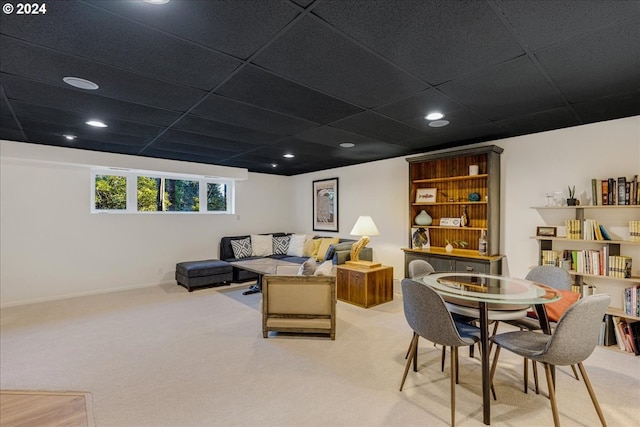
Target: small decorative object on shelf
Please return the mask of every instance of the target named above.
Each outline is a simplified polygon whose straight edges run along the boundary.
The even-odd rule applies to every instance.
[[[579,201],[575,198],[575,186],[571,187],[568,187],[569,192],[569,196],[567,199],[567,206],[575,206],[579,205]]]
[[[462,240],[457,240],[449,241],[447,238],[445,241],[446,244],[445,249],[448,252],[452,252],[454,248],[454,246],[456,247],[463,248],[467,246],[468,244],[466,241]]]
[[[423,210],[415,217],[414,221],[416,225],[427,226],[431,225],[432,223],[432,217],[425,211],[427,210]]]
[[[480,238],[479,239],[479,243],[478,247],[479,247],[478,251],[479,255],[484,256],[488,255],[488,243],[486,233],[486,231],[482,229],[482,233]]]
[[[480,195],[480,194],[476,192],[471,192],[468,197],[469,201],[475,202],[480,201],[481,196]]]
[[[467,210],[467,206],[463,204],[462,209],[462,214],[460,220],[460,226],[463,227],[468,227],[470,226],[470,222]]]
[[[469,175],[478,175],[479,173],[479,165],[472,164],[474,165],[469,165]]]

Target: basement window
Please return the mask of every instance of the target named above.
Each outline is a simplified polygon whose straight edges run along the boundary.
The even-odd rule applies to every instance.
[[[234,202],[233,195],[235,181],[228,179],[185,175],[146,171],[122,171],[106,168],[94,168],[91,173],[92,179],[92,190],[91,213],[222,213],[232,214],[234,210]]]

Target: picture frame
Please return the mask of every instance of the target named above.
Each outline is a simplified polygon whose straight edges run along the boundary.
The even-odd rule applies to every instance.
[[[536,232],[536,236],[545,237],[556,237],[557,235],[557,227],[545,226],[538,226]]]
[[[415,203],[435,203],[437,194],[437,188],[417,188],[416,191],[416,196]]]
[[[312,211],[313,231],[330,231],[339,232],[338,201],[338,178],[330,178],[332,179],[317,180],[313,181],[313,209]]]
[[[453,218],[441,218],[440,221],[439,225],[441,226],[452,227],[460,227],[461,223],[460,218],[455,217]]]
[[[413,249],[430,249],[430,236],[428,227],[411,227],[411,244]]]

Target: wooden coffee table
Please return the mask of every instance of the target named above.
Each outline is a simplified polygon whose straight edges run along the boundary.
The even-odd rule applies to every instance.
[[[229,264],[238,268],[253,272],[258,274],[258,278],[255,284],[250,287],[247,291],[243,292],[243,295],[247,295],[261,292],[262,288],[262,277],[266,274],[276,274],[278,266],[298,266],[301,264],[283,260],[268,258],[257,258],[257,259],[234,261],[229,263]]]

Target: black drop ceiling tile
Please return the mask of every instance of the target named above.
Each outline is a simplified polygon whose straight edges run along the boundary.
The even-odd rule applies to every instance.
[[[136,141],[131,142],[129,138],[113,134],[108,138],[104,139],[99,135],[93,140],[91,136],[81,139],[70,141],[63,138],[51,139],[49,133],[40,133],[37,129],[29,130],[29,136],[30,142],[43,145],[63,147],[79,149],[102,152],[106,152],[132,155],[136,154],[140,147]]]
[[[154,108],[103,97],[78,89],[52,86],[17,77],[2,73],[0,77],[0,81],[12,103],[18,102],[80,113],[85,117],[100,117],[104,119],[115,119],[126,120],[160,126],[167,126],[177,119],[180,115],[175,112],[162,109]]]
[[[620,95],[596,99],[574,104],[573,107],[576,111],[584,123],[589,123],[626,117],[640,115],[640,89],[632,92]]]
[[[254,130],[205,119],[192,115],[187,115],[174,125],[172,129],[193,133],[211,136],[218,138],[226,139],[254,144],[268,144],[282,138],[282,136]]]
[[[305,17],[256,57],[253,62],[284,77],[357,105],[369,108],[381,105],[406,96],[427,87],[428,85],[376,56],[311,18]]]
[[[377,140],[391,143],[395,143],[418,138],[424,135],[424,133],[416,129],[369,111],[332,123],[331,126],[369,137]]]
[[[214,1],[175,1],[162,5],[152,5],[141,2],[91,1],[96,7],[105,8],[134,20],[206,46],[226,52],[237,57],[245,59],[270,39],[298,14],[297,9],[281,1],[247,0],[218,0]]]
[[[355,143],[357,145],[372,142],[377,142],[374,139],[351,132],[329,126],[321,126],[307,131],[296,134],[294,138],[298,139],[324,145],[331,147],[338,147],[340,143],[347,142]]]
[[[401,100],[379,107],[373,110],[382,114],[401,121],[413,120],[417,118],[423,118],[428,114],[432,112],[440,112],[446,115],[447,113],[463,109],[462,106],[438,91],[434,89],[427,89]]]
[[[212,145],[208,147],[204,146],[200,146],[174,142],[169,140],[159,140],[152,145],[152,147],[144,150],[144,154],[161,151],[179,153],[190,155],[217,158],[225,158],[237,153],[230,150],[219,149],[221,147]]]
[[[220,122],[279,135],[293,135],[299,132],[319,126],[319,124],[314,122],[271,111],[227,98],[212,94],[195,108],[191,110],[191,114]]]
[[[485,1],[366,1],[323,1],[312,12],[383,56],[432,84],[438,84],[465,75],[470,69],[483,68],[522,55],[523,51]]]
[[[559,107],[563,105],[563,101],[550,84],[527,57],[520,58],[488,69],[479,71],[454,81],[443,84],[437,87],[441,91],[478,114],[491,120],[497,120]]]
[[[511,135],[508,129],[496,123],[490,123],[475,126],[463,127],[449,126],[441,128],[434,128],[434,132],[429,133],[426,137],[404,142],[398,145],[406,146],[410,148],[439,147],[439,148],[462,146],[477,142],[502,139]]]
[[[246,66],[215,92],[221,95],[260,107],[321,124],[325,124],[364,111],[360,108],[295,83],[254,67]]]
[[[640,6],[637,1],[573,0],[536,1],[525,0],[494,0],[497,6],[527,45],[534,51],[581,35],[602,27],[618,24],[631,18],[640,16]]]
[[[558,87],[572,103],[634,91],[640,87],[640,20],[614,26],[590,33],[536,53],[541,64]]]
[[[538,112],[496,122],[510,131],[513,136],[536,133],[546,131],[580,125],[581,123],[567,106],[561,108]]]
[[[5,125],[4,121],[0,126],[0,139],[12,141],[23,142],[31,142],[19,129],[3,126]]]
[[[209,148],[232,152],[243,152],[257,148],[255,144],[220,138],[213,137],[205,135],[188,132],[184,132],[171,129],[164,133],[157,141],[154,145],[161,143],[168,142],[174,144]]]
[[[0,71],[48,84],[62,87],[67,86],[62,79],[67,76],[74,76],[83,78],[94,82],[100,86],[93,94],[112,98],[143,105],[171,110],[185,111],[205,95],[204,91],[183,86],[174,85],[115,68],[99,64],[38,47],[3,36],[0,40],[0,46],[3,58]]]
[[[201,89],[210,90],[239,65],[240,61],[198,46],[109,13],[78,1],[56,1],[49,4],[46,15],[1,15],[1,33],[104,64],[119,66],[137,73]],[[94,2],[102,6],[115,6],[119,4],[125,8],[149,9],[154,6],[139,2]],[[185,21],[185,25],[191,25],[197,14]],[[85,70],[77,69],[77,75]],[[126,47],[122,41],[127,41]]]

